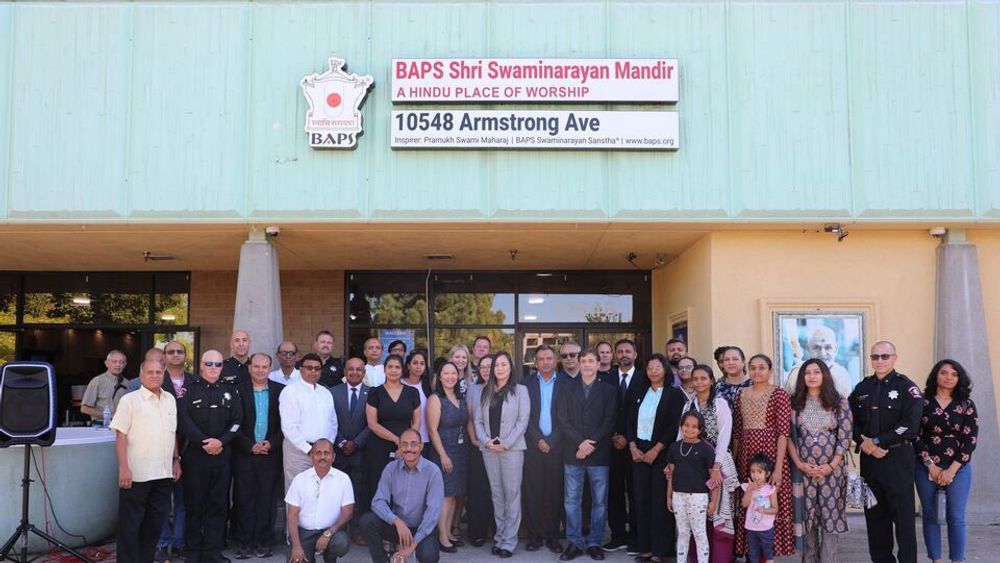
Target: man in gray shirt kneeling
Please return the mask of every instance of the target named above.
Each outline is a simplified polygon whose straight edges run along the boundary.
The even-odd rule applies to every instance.
[[[373,563],[384,563],[390,560],[382,547],[384,539],[400,546],[391,559],[395,562],[406,561],[412,553],[420,563],[437,563],[439,559],[439,543],[435,531],[441,511],[444,496],[442,476],[439,467],[421,456],[423,445],[419,432],[408,428],[400,436],[400,459],[391,462],[384,469],[371,505],[372,511],[361,518],[360,526],[367,543]]]

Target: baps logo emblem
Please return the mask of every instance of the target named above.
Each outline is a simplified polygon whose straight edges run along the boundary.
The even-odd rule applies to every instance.
[[[305,130],[308,134],[310,146],[314,148],[352,148],[356,146],[358,137],[363,133],[363,119],[359,109],[374,81],[372,76],[361,76],[344,72],[345,60],[337,58],[329,58],[329,70],[321,74],[312,74],[302,78],[301,87],[309,105],[309,109],[306,116]]]

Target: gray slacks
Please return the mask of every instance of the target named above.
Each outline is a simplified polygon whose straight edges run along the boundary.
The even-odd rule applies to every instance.
[[[819,526],[815,526],[805,531],[804,544],[803,563],[838,563],[838,548],[840,535],[827,532]]]
[[[483,451],[483,458],[490,484],[496,527],[494,539],[497,548],[514,552],[518,541],[518,531],[521,521],[521,489],[523,472],[524,450],[509,450],[502,453]]]
[[[284,481],[284,492],[282,499],[287,492],[294,477],[313,466],[311,458],[296,447],[288,440],[284,440],[282,448],[282,457]]]

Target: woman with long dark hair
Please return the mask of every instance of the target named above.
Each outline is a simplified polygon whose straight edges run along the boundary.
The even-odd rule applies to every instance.
[[[430,441],[427,425],[426,406],[428,398],[433,392],[431,373],[428,368],[427,355],[423,350],[415,349],[407,356],[404,368],[404,374],[401,380],[403,384],[414,389],[419,393],[420,401],[420,431],[422,440],[425,444],[424,455],[433,461],[434,457],[426,454],[433,454],[432,448],[426,446]]]
[[[773,361],[765,354],[755,354],[747,364],[751,386],[741,389],[734,402],[734,420],[733,447],[741,482],[746,482],[749,477],[750,460],[757,454],[763,453],[776,463],[769,483],[778,489],[779,512],[774,523],[774,556],[780,557],[794,554],[792,487],[790,473],[790,465],[787,460],[788,440],[791,423],[791,408],[790,399],[786,391],[773,384]],[[736,553],[747,553],[747,541],[741,511],[736,511]]]
[[[459,516],[456,511],[457,498],[466,492],[466,454],[465,435],[468,416],[465,402],[458,389],[459,374],[456,366],[449,361],[442,366],[437,379],[436,389],[427,400],[426,415],[432,444],[437,453],[436,461],[442,471],[445,497],[438,525],[438,531],[441,550],[450,553],[455,553],[463,544],[452,535],[452,530],[458,522]]]
[[[366,479],[368,487],[369,498],[374,498],[382,472],[386,465],[393,460],[399,447],[399,437],[405,429],[411,428],[420,430],[420,394],[414,389],[405,385],[401,381],[404,363],[403,358],[397,355],[389,355],[382,364],[385,373],[386,381],[380,386],[370,389],[366,406],[366,417],[371,432],[365,450]]]
[[[517,535],[521,520],[521,490],[524,454],[526,449],[525,435],[530,415],[530,401],[527,389],[520,382],[521,376],[507,352],[500,352],[494,358],[490,377],[486,383],[476,413],[476,429],[490,483],[496,527],[494,554],[502,558],[510,558],[517,545]]]
[[[466,402],[469,418],[467,431],[469,438],[467,500],[470,508],[467,512],[468,518],[468,538],[475,547],[481,547],[488,537],[490,524],[493,519],[493,510],[490,486],[483,459],[481,444],[478,439],[475,426],[475,414],[481,398],[483,389],[490,376],[493,363],[493,355],[487,355],[480,359],[477,377],[469,387],[466,394]]]
[[[628,406],[625,436],[628,442],[628,450],[631,455],[634,487],[632,500],[636,513],[639,561],[662,561],[675,555],[676,526],[673,514],[667,510],[666,499],[667,485],[664,473],[667,463],[667,449],[676,439],[685,400],[683,393],[665,382],[670,366],[663,354],[652,354],[646,365],[646,379],[635,395],[635,403]]]
[[[795,477],[797,486],[793,487],[795,502],[802,506],[801,526],[804,537],[803,563],[837,563],[839,536],[849,531],[846,515],[846,496],[847,474],[845,465],[852,437],[852,416],[846,399],[839,394],[827,363],[818,359],[809,359],[799,369],[794,394],[791,399],[795,437],[788,450],[792,462],[798,470]]]
[[[966,538],[965,512],[972,482],[972,469],[971,458],[977,444],[978,430],[978,411],[971,397],[971,380],[964,367],[954,359],[943,359],[936,363],[929,374],[924,392],[923,409],[919,434],[915,442],[915,449],[918,459],[915,469],[915,485],[920,498],[924,540],[928,555],[934,562],[942,561],[941,524],[937,518],[937,492],[943,489],[946,497],[946,512],[949,558],[953,562],[965,561]]]

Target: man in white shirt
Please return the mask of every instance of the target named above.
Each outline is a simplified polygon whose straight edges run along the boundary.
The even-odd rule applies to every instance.
[[[116,449],[119,471],[118,557],[120,561],[152,561],[165,516],[169,510],[172,485],[181,473],[176,441],[177,413],[176,401],[172,395],[162,391],[164,369],[158,361],[145,361],[140,367],[141,388],[137,391],[123,396],[110,426],[116,433]]]
[[[364,384],[372,388],[378,387],[384,383],[386,379],[382,362],[383,347],[381,341],[376,337],[370,337],[365,342],[363,347],[366,360]]]
[[[301,379],[285,388],[281,393],[279,400],[279,407],[282,431],[285,438],[283,444],[283,465],[286,493],[292,480],[296,475],[312,466],[312,461],[308,454],[314,442],[322,438],[332,441],[336,438],[338,426],[334,410],[333,399],[328,389],[318,384],[322,368],[321,360],[317,354],[309,353],[304,356],[300,364]]]
[[[314,443],[309,455],[314,466],[297,475],[293,480],[286,495],[288,529],[291,546],[290,563],[304,563],[313,559],[314,554],[319,554],[325,563],[334,562],[349,551],[350,543],[345,528],[353,513],[354,495],[351,482],[347,475],[331,466],[335,457],[332,441],[322,438]]]
[[[278,363],[278,368],[272,371],[268,377],[271,380],[286,386],[301,379],[300,370],[296,368],[296,364],[298,353],[297,347],[292,341],[284,341],[279,344],[276,352],[276,356]]]

